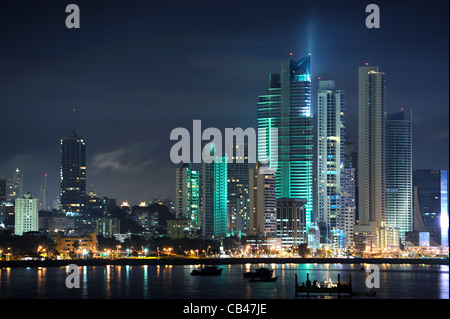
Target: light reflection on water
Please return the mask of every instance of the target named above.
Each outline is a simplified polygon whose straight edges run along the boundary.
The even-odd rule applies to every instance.
[[[305,274],[309,273],[311,281],[316,280],[320,282],[329,278],[335,283],[339,273],[342,281],[347,281],[350,274],[353,288],[356,293],[352,298],[357,298],[445,299],[449,299],[449,265],[400,265],[380,264],[380,288],[376,290],[376,297],[369,297],[365,285],[367,264],[245,264],[241,265],[222,265],[223,271],[222,276],[212,277],[190,276],[190,272],[202,265],[176,266],[169,265],[163,266],[104,266],[80,267],[80,289],[69,289],[64,285],[67,274],[66,267],[16,268],[0,269],[0,298],[106,298],[169,299],[173,298],[182,299],[224,298],[235,299],[266,299],[270,298],[285,299],[296,298],[294,293],[295,273],[300,284],[307,279]],[[243,273],[262,266],[274,269],[274,275],[279,277],[275,283],[251,282],[243,277]],[[317,296],[313,298],[331,298],[328,296]]]

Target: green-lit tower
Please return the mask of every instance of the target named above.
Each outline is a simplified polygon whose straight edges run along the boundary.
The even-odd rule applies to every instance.
[[[227,160],[226,155],[222,156],[214,156],[214,143],[211,143],[211,154],[213,161],[209,163],[203,161],[201,174],[202,194],[201,216],[202,234],[204,238],[215,239],[221,239],[227,236],[228,231],[227,222],[227,198],[228,194],[227,189]]]
[[[281,74],[270,74],[269,87],[267,94],[260,96],[257,109],[258,131],[258,161],[269,163],[269,167],[276,169],[276,198],[292,198],[306,200],[306,225],[309,230],[313,205],[313,117],[311,107],[311,91],[310,54],[298,60],[281,60]]]

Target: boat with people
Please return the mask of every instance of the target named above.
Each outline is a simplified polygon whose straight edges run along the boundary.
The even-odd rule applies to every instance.
[[[307,280],[300,285],[298,283],[297,278],[297,274],[295,274],[295,295],[297,296],[298,293],[306,293],[308,297],[311,294],[336,294],[339,296],[344,293],[352,296],[353,292],[352,289],[351,274],[349,274],[349,282],[341,282],[340,278],[340,274],[338,274],[338,279],[337,283],[333,283],[329,278],[325,281],[318,283],[315,279],[312,283],[309,278],[309,273],[307,273]]]
[[[223,268],[219,268],[216,266],[206,266],[208,267],[203,267],[199,269],[196,269],[192,270],[191,275],[196,276],[217,276],[222,274]]]

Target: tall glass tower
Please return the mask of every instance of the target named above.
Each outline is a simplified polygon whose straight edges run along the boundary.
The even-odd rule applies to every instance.
[[[66,138],[62,138],[60,142],[61,150],[60,184],[60,191],[61,211],[68,213],[84,213],[86,210],[87,199],[86,201],[86,141],[84,138],[78,137],[74,131],[71,131]]]
[[[426,227],[430,233],[431,241],[444,247],[448,246],[448,232],[449,228],[448,205],[448,170],[415,170],[413,173],[413,184],[416,189],[417,186],[418,196],[418,202],[422,217]]]
[[[402,109],[400,112],[387,115],[386,128],[386,226],[399,228],[399,235],[402,241],[405,242],[405,233],[412,230],[413,211],[412,204],[413,197],[412,176],[412,133],[411,110],[407,112]]]
[[[300,199],[306,201],[306,227],[309,229],[313,207],[313,119],[311,107],[311,91],[310,54],[298,60],[281,60],[281,74],[270,74],[269,88],[267,94],[260,96],[257,108],[258,134],[258,162],[267,163],[269,167],[276,170],[276,197]]]
[[[217,157],[210,163],[202,162],[201,184],[202,192],[201,218],[202,228],[202,233],[203,237],[211,239],[220,239],[225,237],[228,233],[227,222],[227,199],[228,195],[227,188],[227,157],[226,155],[222,157]],[[211,155],[214,155],[214,144],[211,142]]]
[[[343,180],[342,175],[344,164],[344,91],[335,89],[335,82],[330,80],[323,80],[319,82],[317,119],[317,187],[316,191],[317,201],[317,221],[331,231],[339,231],[338,226],[341,224],[339,220],[343,211],[342,192],[341,185]]]
[[[371,227],[370,231],[375,232],[375,227],[379,227],[383,225],[385,221],[386,200],[385,197],[385,176],[386,172],[385,161],[385,138],[386,134],[385,99],[385,73],[379,72],[377,66],[359,66],[358,81],[358,194],[359,225]]]

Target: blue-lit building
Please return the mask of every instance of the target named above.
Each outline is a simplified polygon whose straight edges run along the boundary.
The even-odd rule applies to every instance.
[[[420,211],[427,231],[430,232],[430,241],[444,247],[448,245],[448,170],[415,170],[413,173],[413,183],[414,187],[417,187],[418,201],[420,207]]]
[[[399,229],[399,236],[403,243],[405,243],[406,233],[413,230],[413,197],[412,174],[412,131],[411,110],[406,111],[402,108],[400,112],[387,115],[386,128],[386,226],[393,227]]]
[[[345,234],[342,228],[343,224],[340,219],[343,217],[344,209],[342,195],[343,191],[342,186],[343,183],[342,174],[344,166],[344,91],[335,89],[335,82],[331,80],[323,80],[319,82],[317,117],[317,159],[316,163],[317,169],[316,193],[317,199],[316,203],[317,219],[318,223],[326,225],[332,234],[325,234],[326,238],[332,237],[336,239],[335,244],[335,248],[344,248],[346,245]]]
[[[310,54],[298,60],[281,60],[281,72],[277,74],[270,74],[268,92],[260,96],[257,108],[258,134],[258,161],[262,163],[268,163],[269,167],[276,170],[276,198],[282,198],[301,199],[305,201],[306,219],[306,226],[309,230],[313,208],[313,117],[311,107],[311,91]]]

